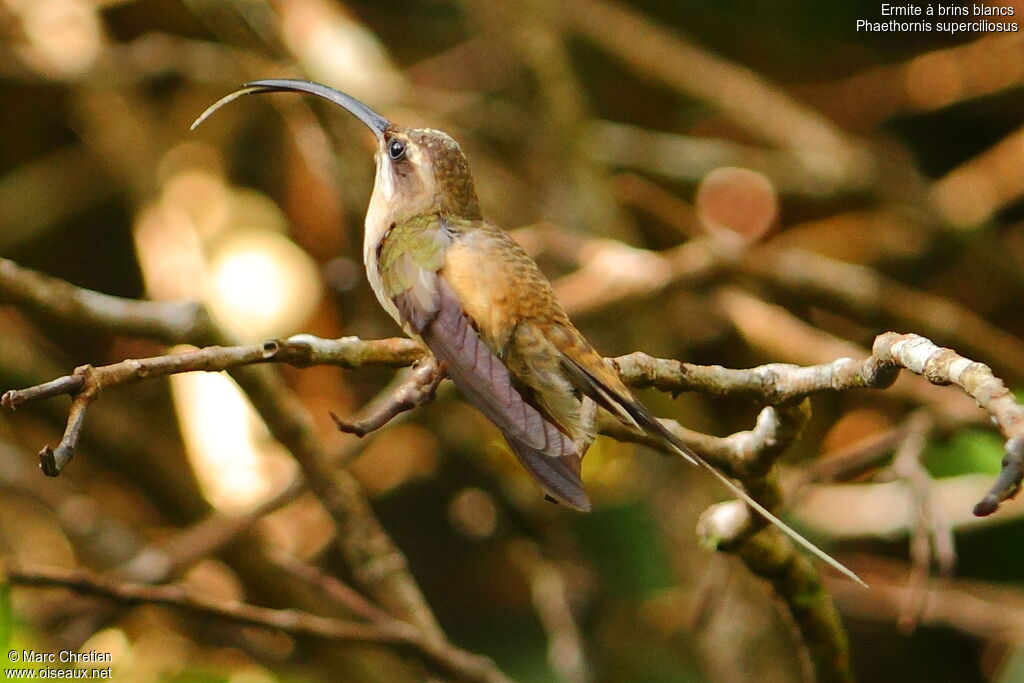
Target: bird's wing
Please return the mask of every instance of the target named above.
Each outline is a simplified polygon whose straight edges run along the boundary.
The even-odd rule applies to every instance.
[[[575,509],[590,510],[590,504],[580,479],[580,459],[571,441],[523,398],[513,385],[509,370],[481,338],[478,323],[467,312],[463,299],[446,278],[444,270],[446,253],[460,234],[458,227],[446,224],[438,216],[425,218],[393,227],[378,251],[378,262],[385,292],[395,304],[403,324],[420,337],[435,356],[442,362],[448,374],[465,396],[499,428],[519,459],[552,498]],[[487,291],[487,268],[482,268],[477,290],[465,296],[480,300],[480,292]]]

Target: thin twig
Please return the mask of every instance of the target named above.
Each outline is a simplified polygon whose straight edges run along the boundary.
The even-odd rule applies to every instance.
[[[938,347],[926,338],[911,334],[901,335],[890,332],[877,337],[873,346],[873,356],[884,362],[890,362],[923,376],[936,385],[955,384],[990,414],[1006,440],[1002,470],[989,494],[975,506],[974,513],[979,516],[993,514],[1001,502],[1013,497],[1020,489],[1024,471],[1024,409],[1000,379],[994,375],[988,366],[967,359],[950,349]]]
[[[906,436],[907,429],[904,423],[880,433],[872,434],[811,463],[802,468],[786,487],[798,496],[803,488],[809,484],[842,481],[858,476],[883,462]]]
[[[93,399],[95,395],[83,391],[76,395],[71,404],[68,420],[64,434],[56,450],[51,450],[48,445],[43,447],[39,453],[40,467],[46,476],[54,477],[58,476],[63,468],[70,462],[74,455],[84,421],[86,409]]]
[[[533,603],[548,639],[548,663],[564,683],[586,683],[592,679],[592,673],[588,664],[579,628],[573,615],[564,577],[557,566],[543,557],[539,548],[530,541],[523,539],[515,541],[509,545],[507,553],[511,561],[518,566],[530,585]]]
[[[178,608],[200,616],[220,618],[237,623],[261,627],[301,636],[309,636],[337,641],[373,643],[409,647],[430,663],[457,680],[485,683],[508,683],[508,679],[488,660],[447,645],[442,645],[413,627],[394,620],[367,623],[324,617],[293,609],[273,609],[241,602],[213,599],[194,594],[183,585],[156,586],[118,581],[80,569],[69,570],[43,566],[25,565],[6,567],[6,579],[13,585],[66,588],[82,594],[101,596],[125,604],[156,604]]]
[[[688,446],[703,456],[706,460],[731,476],[747,481],[759,477],[763,477],[804,426],[809,415],[805,405],[798,401],[777,407],[769,406],[760,411],[753,430],[738,432],[725,437],[716,437],[682,427],[674,420],[660,420],[663,424]],[[601,434],[623,441],[640,443],[666,454],[679,455],[659,439],[627,427],[606,413],[599,413],[597,423],[598,430]]]
[[[952,543],[952,530],[935,500],[931,478],[921,462],[928,438],[934,427],[934,420],[925,412],[917,412],[907,420],[907,433],[897,449],[890,469],[893,474],[906,482],[914,500],[915,522],[910,534],[910,551],[912,566],[908,583],[908,599],[901,607],[900,626],[907,630],[913,630],[922,611],[926,584],[931,571],[933,559],[937,561],[940,574],[948,576],[952,569],[952,556],[945,556],[940,561],[935,550],[942,541]]]
[[[253,527],[267,515],[293,502],[306,490],[301,477],[296,477],[284,490],[251,511],[235,515],[224,515],[216,512],[166,538],[145,546],[113,570],[113,574],[122,579],[147,583],[160,583],[176,577],[201,559],[212,555]]]
[[[104,387],[133,383],[152,377],[195,371],[223,371],[245,365],[275,360],[303,367],[313,363],[320,353],[328,353],[339,365],[353,367],[382,360],[378,353],[385,351],[384,364],[390,363],[397,349],[400,363],[422,351],[414,345],[405,345],[399,340],[368,344],[351,338],[332,340],[318,340],[314,346],[303,335],[284,341],[270,340],[262,344],[234,347],[212,347],[163,356],[128,360],[104,367],[82,366],[71,375],[24,390],[11,390],[0,396],[0,405],[12,409],[30,401],[62,394],[74,395],[67,427],[63,438],[55,451],[46,446],[40,452],[40,465],[47,476],[58,476],[74,455],[86,409]]]
[[[361,618],[373,622],[382,622],[390,619],[388,614],[374,605],[357,591],[337,578],[282,552],[272,553],[271,558],[274,564],[306,585],[315,588],[322,598],[326,598]]]
[[[355,590],[335,577],[325,573],[320,569],[283,554],[277,554],[273,559],[276,564],[290,575],[316,590],[324,598],[343,607],[358,616],[380,627],[386,631],[400,633],[423,654],[445,663],[446,667],[461,674],[461,679],[470,680],[480,678],[491,683],[511,683],[491,661],[458,648],[445,641],[437,641],[408,623],[396,619],[373,604]]]
[[[342,420],[332,412],[331,416],[339,430],[362,437],[381,428],[397,415],[423,405],[433,400],[436,390],[445,377],[445,373],[434,356],[429,356],[415,363],[408,376],[392,391],[387,394],[380,403],[366,415],[351,422]]]
[[[1015,645],[1024,641],[1024,591],[1007,584],[960,579],[951,579],[931,583],[926,588],[920,620],[921,624],[941,626],[984,639],[991,639]],[[851,582],[837,577],[826,577],[826,584],[842,611],[852,617],[885,623],[896,623],[910,588],[906,587],[905,577],[909,569],[906,563],[862,556],[852,563],[870,582],[873,589],[866,592]]]

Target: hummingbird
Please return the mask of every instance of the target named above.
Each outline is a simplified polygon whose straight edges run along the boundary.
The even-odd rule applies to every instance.
[[[375,180],[365,219],[363,254],[368,279],[380,304],[408,335],[418,340],[431,352],[463,395],[497,426],[518,459],[549,498],[577,511],[589,511],[592,506],[582,484],[580,444],[592,442],[594,434],[592,422],[584,418],[582,402],[585,396],[630,428],[653,435],[686,460],[712,473],[734,494],[813,554],[848,577],[863,584],[855,574],[791,528],[677,438],[636,398],[570,320],[537,264],[506,231],[483,217],[468,162],[458,142],[441,130],[397,126],[354,97],[325,85],[291,78],[250,81],[211,105],[192,125],[194,129],[222,106],[244,95],[279,92],[303,93],[323,98],[348,111],[368,127],[376,139]]]

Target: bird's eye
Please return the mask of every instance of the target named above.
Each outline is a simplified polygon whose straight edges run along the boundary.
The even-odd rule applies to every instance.
[[[394,139],[389,143],[388,151],[390,158],[394,161],[398,161],[404,157],[406,152],[406,145],[402,140]]]

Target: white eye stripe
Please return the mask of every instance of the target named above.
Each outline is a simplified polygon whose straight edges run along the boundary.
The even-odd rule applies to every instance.
[[[389,199],[394,195],[394,186],[389,166],[385,164],[379,164],[375,176],[375,195],[379,189],[380,197]]]

